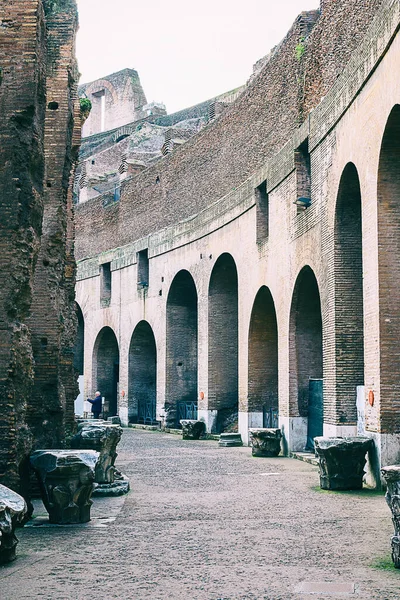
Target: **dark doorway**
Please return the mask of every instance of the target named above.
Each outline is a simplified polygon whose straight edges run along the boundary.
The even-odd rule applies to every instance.
[[[93,355],[93,393],[98,390],[105,399],[103,417],[105,417],[117,415],[118,406],[119,361],[119,351],[117,339],[113,330],[109,327],[104,327],[98,335],[94,346]]]
[[[217,432],[230,431],[235,433],[238,429],[238,282],[237,271],[234,259],[230,254],[225,253],[218,258],[211,275],[209,287],[209,312],[208,319],[209,353],[208,365],[209,371],[209,409],[218,411],[216,428]]]
[[[136,422],[144,424],[156,424],[156,345],[154,335],[151,327],[147,321],[141,321],[136,327],[133,333],[129,350],[129,380],[128,413],[129,422]]]
[[[167,301],[166,346],[166,398],[165,403],[166,425],[170,427],[180,427],[180,420],[187,418],[197,418],[198,338],[198,304],[197,293],[194,281],[190,273],[183,269],[175,277],[170,288]]]

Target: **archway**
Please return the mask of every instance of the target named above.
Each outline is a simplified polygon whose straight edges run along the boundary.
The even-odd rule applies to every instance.
[[[80,415],[85,415],[84,396],[84,319],[82,311],[79,305],[75,302],[75,306],[77,318],[77,331],[73,357],[73,366],[78,378],[79,393],[75,401],[75,414]]]
[[[74,367],[77,372],[79,376],[83,376],[84,370],[84,319],[82,311],[79,305],[75,303],[76,312],[78,324],[77,331],[76,340],[74,350],[74,357],[73,361]]]
[[[157,362],[155,338],[151,327],[148,322],[143,320],[136,327],[132,335],[129,350],[129,382],[128,405],[128,414],[129,422],[136,422],[144,424],[154,424],[156,420],[156,362]]]
[[[400,146],[400,105],[396,105],[391,112],[386,125],[380,153],[378,177],[378,254],[379,276],[379,313],[380,335],[380,431],[386,433],[400,433],[400,407],[399,402],[400,370],[400,295],[399,291],[400,275]]]
[[[251,316],[249,332],[248,379],[248,412],[263,413],[263,427],[278,427],[278,336],[276,315],[274,302],[270,290],[264,286],[258,292],[254,302]]]
[[[290,407],[291,415],[303,417],[307,421],[307,426],[304,436],[304,445],[309,448],[313,448],[313,438],[323,434],[323,363],[321,307],[318,286],[314,273],[310,267],[306,266],[298,275],[293,294],[290,317],[290,346],[289,350],[290,368]]]
[[[167,302],[166,337],[166,398],[165,403],[166,425],[170,427],[180,427],[180,419],[197,418],[197,380],[198,358],[198,306],[197,293],[194,281],[190,273],[183,269],[175,277],[170,287]]]
[[[237,431],[238,427],[238,282],[237,271],[234,259],[230,254],[224,253],[218,259],[215,264],[211,275],[209,287],[208,334],[209,339],[208,352],[209,386],[209,411],[217,411],[216,428],[217,432],[230,431]]]
[[[349,163],[344,170],[340,182],[337,200],[334,235],[335,247],[334,257],[335,275],[335,323],[336,405],[329,408],[336,411],[332,418],[339,424],[355,426],[357,421],[356,387],[364,384],[364,345],[363,322],[363,272],[361,195],[359,178],[355,164]]]
[[[113,330],[109,327],[104,327],[99,333],[96,339],[93,352],[93,393],[98,390],[105,399],[103,414],[104,417],[116,415],[118,407],[117,405],[119,376],[119,351],[117,339]]]

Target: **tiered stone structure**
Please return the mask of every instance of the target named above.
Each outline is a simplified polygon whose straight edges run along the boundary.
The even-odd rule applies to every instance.
[[[119,202],[105,203],[102,196],[77,206],[77,251],[79,260],[77,294],[85,329],[85,383],[88,396],[99,387],[104,367],[114,375],[115,404],[123,422],[145,420],[148,409],[152,419],[169,424],[185,418],[203,418],[209,431],[234,430],[236,418],[244,443],[248,443],[248,427],[280,427],[285,450],[302,451],[317,436],[355,436],[358,420],[377,446],[377,465],[399,462],[400,414],[396,396],[399,385],[398,342],[400,332],[399,257],[394,241],[400,223],[398,169],[400,162],[397,139],[400,131],[400,87],[394,74],[400,62],[400,5],[398,0],[324,0],[320,10],[302,14],[238,99],[183,146],[121,185]],[[102,280],[109,282],[107,305],[102,302]],[[356,394],[365,398],[358,416]],[[142,389],[150,390],[144,403]],[[138,359],[142,350],[148,360]],[[379,478],[378,469],[369,475]]]
[[[77,392],[72,362],[76,322],[74,305],[75,265],[73,250],[74,227],[73,223],[71,178],[80,143],[80,120],[77,99],[77,70],[74,52],[77,13],[75,0],[26,0],[15,3],[4,3],[0,9],[0,182],[0,207],[1,217],[0,240],[0,322],[1,338],[0,361],[0,481],[16,490],[20,489],[19,477],[25,468],[27,481],[28,456],[32,447],[52,447],[62,445],[66,431],[73,426],[73,402]]]

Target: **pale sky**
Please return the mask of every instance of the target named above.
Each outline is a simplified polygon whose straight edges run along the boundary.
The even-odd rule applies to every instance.
[[[77,52],[82,84],[125,68],[137,69],[148,101],[164,102],[169,113],[185,108],[244,84],[252,72],[252,65],[282,39],[299,13],[303,11],[318,8],[320,0],[203,0],[197,3],[185,0],[77,0],[80,22],[77,43]]]

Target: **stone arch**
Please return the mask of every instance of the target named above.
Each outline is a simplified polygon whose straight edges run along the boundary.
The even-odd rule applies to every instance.
[[[157,355],[156,344],[154,334],[150,325],[147,321],[143,320],[137,324],[132,335],[129,350],[128,366],[129,370],[128,405],[128,416],[129,422],[136,422],[146,424],[154,424],[156,420],[156,375]]]
[[[111,96],[114,104],[118,102],[118,98],[117,93],[113,85],[109,81],[105,80],[98,80],[89,85],[85,90],[85,95],[88,97],[93,94],[95,94],[104,89],[107,89]]]
[[[364,344],[363,321],[363,265],[362,242],[362,212],[360,183],[357,169],[353,163],[348,163],[343,171],[339,186],[336,207],[334,233],[335,303],[335,342],[336,402],[334,420],[339,424],[355,426],[357,421],[356,387],[364,384]]]
[[[378,257],[379,279],[379,312],[380,334],[380,424],[378,423],[381,432],[388,433],[400,433],[400,408],[398,396],[400,381],[400,294],[399,290],[400,280],[400,123],[400,105],[396,105],[392,110],[387,121],[382,141],[379,160],[377,193],[378,205]]]
[[[196,287],[192,275],[186,270],[182,270],[173,279],[168,294],[166,312],[166,398],[165,403],[166,425],[172,427],[180,427],[180,419],[197,417],[198,351],[198,300]]]
[[[250,322],[249,333],[248,378],[248,413],[263,413],[263,427],[278,427],[278,333],[275,306],[269,287],[262,286],[258,292],[254,301]]]
[[[104,417],[116,415],[118,408],[119,365],[119,351],[118,342],[115,333],[110,327],[107,326],[102,328],[97,337],[94,345],[92,365],[93,365],[93,388],[92,393],[98,390],[105,399],[103,415]]]
[[[302,432],[305,447],[313,448],[313,438],[323,434],[323,401],[322,388],[323,366],[322,324],[320,296],[318,285],[314,272],[309,266],[305,266],[300,272],[296,281],[293,293],[290,314],[289,348],[290,390],[290,415],[303,418],[304,427],[298,427]]]
[[[208,391],[209,410],[216,416],[215,427],[218,432],[227,431],[237,431],[238,425],[238,289],[238,278],[236,265],[232,256],[225,252],[217,259],[211,274],[209,286],[208,313],[208,362],[209,378]]]

